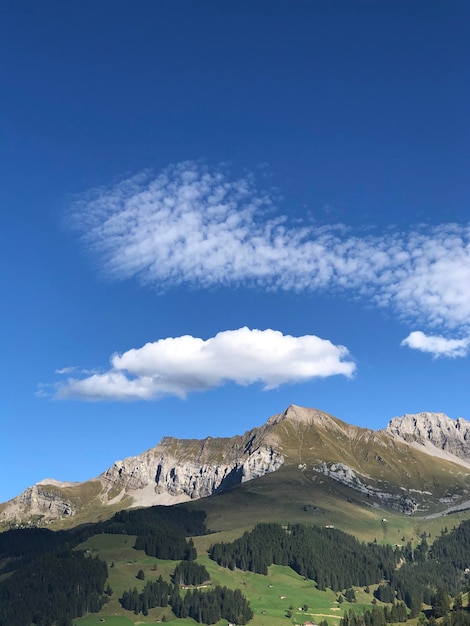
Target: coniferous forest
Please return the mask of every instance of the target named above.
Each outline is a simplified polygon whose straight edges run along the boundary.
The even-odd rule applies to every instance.
[[[73,618],[89,612],[97,612],[107,600],[105,585],[107,577],[107,564],[96,558],[86,557],[83,552],[67,551],[44,555],[31,561],[24,567],[5,580],[0,586],[0,626],[28,626],[32,624],[39,626],[50,626],[55,623],[59,626],[70,626]]]
[[[217,586],[208,590],[193,589],[186,592],[183,598],[177,594],[171,599],[172,609],[176,616],[181,618],[190,617],[199,623],[212,624],[223,618],[232,623],[241,625],[245,624],[253,617],[253,613],[246,599],[238,589],[234,590],[224,587]]]
[[[446,617],[445,626],[470,625],[470,615],[461,610],[461,593],[469,589],[468,570],[470,559],[470,521],[465,521],[451,531],[446,531],[429,547],[426,538],[422,537],[420,544],[413,549],[411,545],[393,547],[374,543],[361,543],[353,537],[335,529],[298,525],[260,524],[232,543],[214,543],[209,550],[210,557],[220,565],[232,569],[237,568],[265,574],[270,564],[288,565],[300,574],[315,581],[320,589],[330,588],[335,591],[343,591],[352,586],[362,586],[385,580],[376,590],[375,597],[379,600],[392,604],[391,610],[375,608],[360,615],[356,613],[344,616],[342,626],[382,626],[389,622],[405,621],[402,607],[407,607],[407,616],[417,617],[424,603],[432,607],[431,620]],[[451,597],[456,611],[450,612],[450,601]]]
[[[149,609],[159,606],[164,607],[168,605],[168,600],[172,585],[166,582],[159,576],[157,580],[147,582],[142,592],[140,595],[135,587],[131,590],[125,591],[120,599],[120,603],[123,608],[127,610],[132,611],[136,614],[142,613],[147,616]]]
[[[284,527],[274,524],[258,524],[251,533],[246,532],[240,539],[228,544],[220,543],[213,544],[209,552],[211,558],[224,567],[235,568],[266,574],[269,566],[273,564],[289,566],[300,575],[316,581],[319,589],[330,588],[337,591],[353,586],[365,586],[390,577],[402,557],[401,551],[388,546],[361,543],[352,536],[335,529],[295,524]]]

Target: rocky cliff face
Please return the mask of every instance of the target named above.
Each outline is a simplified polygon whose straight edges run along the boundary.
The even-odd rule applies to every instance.
[[[442,413],[423,412],[418,414],[406,414],[402,417],[394,417],[387,426],[385,431],[407,442],[420,444],[429,448],[429,444],[440,450],[444,451],[466,461],[470,461],[470,422],[462,418],[454,420]]]
[[[53,517],[62,516],[69,516],[75,513],[76,507],[73,503],[62,498],[56,489],[51,485],[45,485],[37,484],[26,489],[19,497],[19,504],[20,508],[29,510],[31,516],[42,516],[44,515]]]
[[[253,449],[234,444],[229,440],[208,439],[203,442],[189,442],[185,453],[178,454],[177,447],[184,447],[184,443],[170,438],[165,438],[157,447],[141,455],[118,461],[100,477],[104,480],[127,490],[137,490],[153,486],[155,495],[166,494],[173,496],[184,496],[190,499],[205,497],[276,470],[284,463],[283,456],[271,447],[260,446]]]

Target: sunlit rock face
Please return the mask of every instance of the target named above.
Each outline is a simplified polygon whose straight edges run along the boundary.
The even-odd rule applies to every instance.
[[[454,420],[442,413],[423,412],[416,414],[406,414],[402,417],[395,417],[388,424],[386,431],[408,442],[413,442],[425,445],[431,444],[437,448],[445,451],[462,459],[470,461],[470,422],[462,418]]]
[[[121,486],[128,490],[138,490],[150,485],[154,486],[156,495],[166,493],[172,496],[184,495],[192,499],[205,497],[276,470],[282,465],[284,460],[281,454],[269,447],[261,447],[234,456],[233,450],[227,449],[228,463],[221,459],[220,462],[198,462],[197,458],[201,454],[194,454],[195,459],[181,458],[169,451],[174,440],[166,438],[159,446],[141,455],[117,462],[101,476],[106,480]],[[211,440],[217,444],[219,440]]]

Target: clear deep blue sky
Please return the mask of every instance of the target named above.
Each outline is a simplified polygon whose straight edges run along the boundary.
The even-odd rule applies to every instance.
[[[467,1],[439,0],[283,0],[115,2],[3,2],[0,8],[1,100],[1,314],[2,342],[0,413],[0,502],[41,479],[85,480],[105,470],[113,461],[151,448],[165,435],[184,437],[226,436],[245,432],[293,403],[325,410],[348,422],[377,429],[404,412],[437,411],[470,419],[469,385],[470,315],[469,177],[470,153],[470,6]]]

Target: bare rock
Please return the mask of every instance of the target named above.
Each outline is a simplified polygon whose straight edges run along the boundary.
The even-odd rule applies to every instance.
[[[418,414],[406,414],[401,417],[394,417],[387,426],[386,432],[398,437],[404,441],[424,445],[431,445],[462,459],[470,461],[470,422],[462,418],[455,420],[442,413],[423,412]]]

